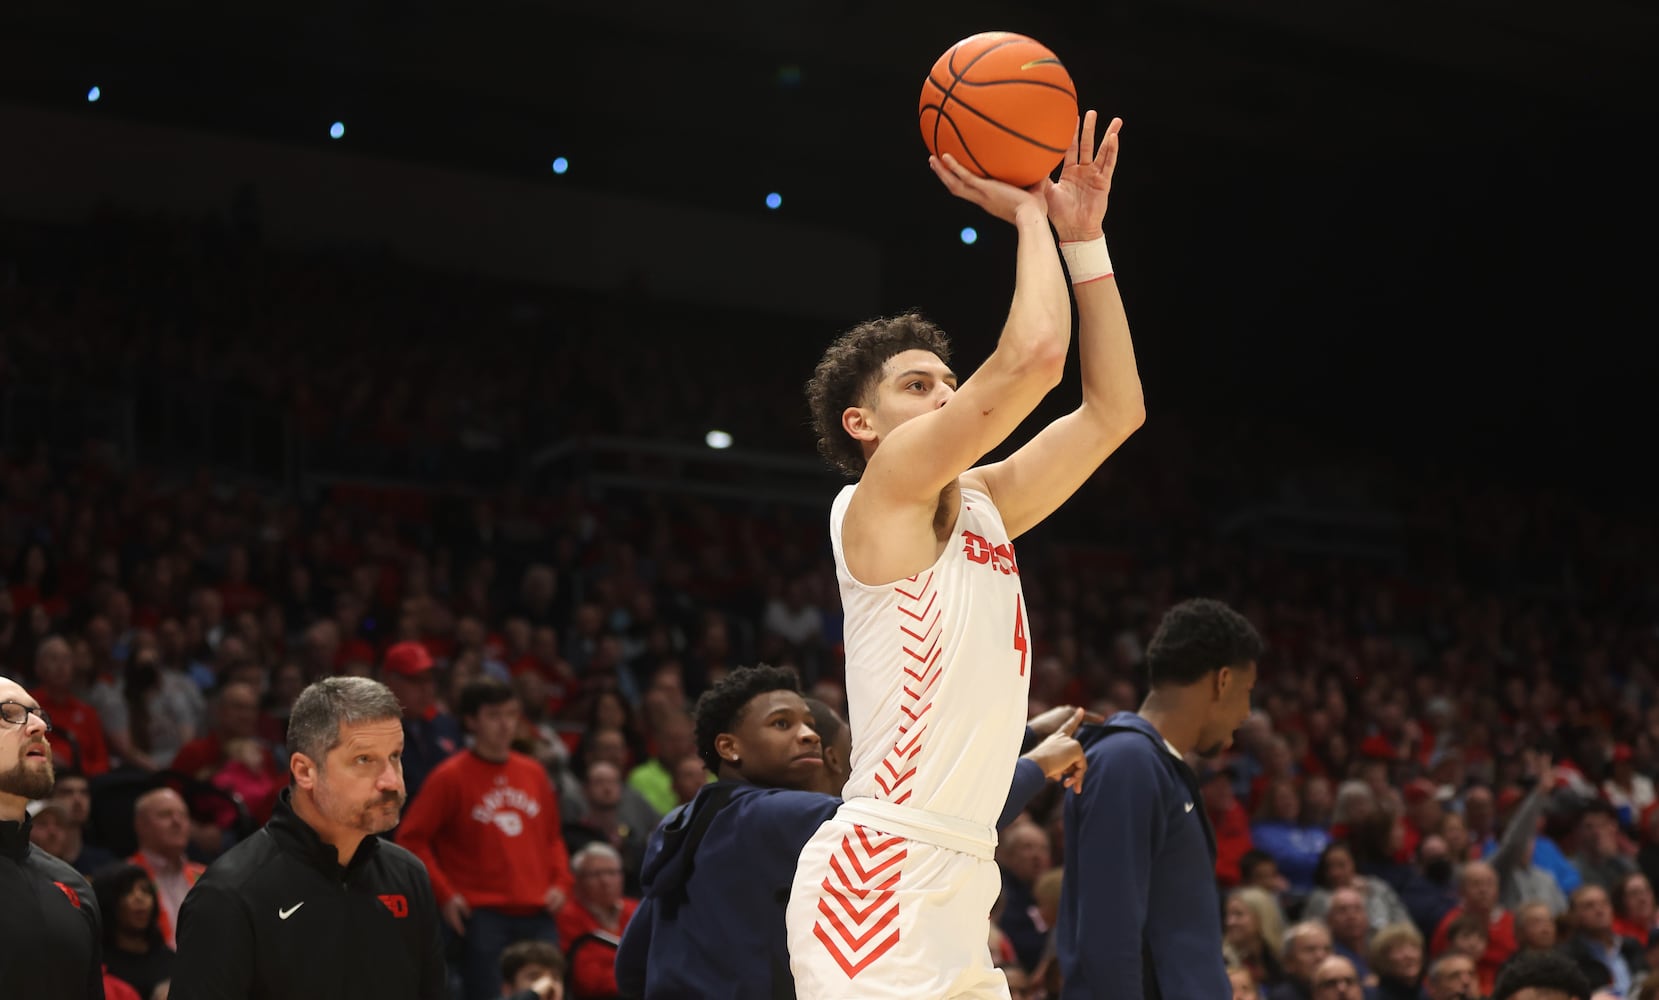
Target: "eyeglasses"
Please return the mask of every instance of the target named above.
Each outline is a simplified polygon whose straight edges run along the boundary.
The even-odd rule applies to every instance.
[[[1336,987],[1355,987],[1359,986],[1357,978],[1350,976],[1322,980],[1314,983],[1315,989],[1328,989]]]
[[[26,726],[30,714],[37,716],[45,726],[47,732],[53,732],[53,727],[50,718],[45,711],[37,707],[29,706],[13,701],[0,701],[0,719],[9,724],[21,727]]]

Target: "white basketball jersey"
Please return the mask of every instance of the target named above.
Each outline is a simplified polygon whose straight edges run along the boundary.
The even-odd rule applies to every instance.
[[[1030,663],[1028,629],[1018,568],[1001,516],[986,494],[963,488],[953,534],[935,564],[910,579],[884,586],[868,586],[854,579],[847,569],[842,542],[842,522],[856,486],[848,486],[840,492],[831,511],[831,536],[845,617],[846,686],[853,748],[845,799],[872,798],[993,827],[1004,805],[1022,740],[1027,711]]]

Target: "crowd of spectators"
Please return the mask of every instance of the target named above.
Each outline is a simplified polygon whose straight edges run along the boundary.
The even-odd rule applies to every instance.
[[[801,449],[797,365],[732,396],[730,366],[659,337],[618,367],[614,345],[662,316],[596,298],[558,316],[524,305],[481,316],[477,289],[413,281],[380,257],[351,264],[275,254],[237,235],[106,220],[89,231],[113,237],[53,244],[0,274],[0,384],[252,393],[297,416],[314,446],[370,473],[430,474],[427,490],[340,486],[309,497],[124,461],[104,448],[65,451],[17,440],[0,463],[0,673],[22,680],[52,716],[60,783],[33,816],[35,842],[97,878],[109,971],[150,996],[165,988],[172,921],[199,868],[264,820],[286,784],[285,714],[306,683],[339,672],[383,678],[404,704],[411,809],[432,772],[495,724],[548,778],[560,858],[541,895],[570,954],[535,951],[539,970],[556,960],[575,998],[609,995],[604,948],[631,915],[647,831],[707,780],[690,739],[689,704],[725,670],[756,661],[796,666],[821,699],[840,708],[840,613],[822,509],[596,491],[575,477],[542,490],[503,474],[451,491],[445,450],[492,435],[518,449],[586,430],[686,437],[675,418],[768,397],[748,418],[758,439]],[[1517,953],[1560,947],[1618,996],[1635,998],[1658,945],[1653,886],[1659,875],[1659,578],[1654,521],[1554,495],[1380,469],[1373,492],[1398,518],[1385,552],[1304,551],[1216,529],[1216,497],[1331,495],[1326,477],[1287,478],[1270,442],[1173,438],[1150,433],[1019,552],[1034,641],[1031,712],[1070,703],[1105,712],[1139,705],[1142,649],[1161,611],[1185,595],[1213,595],[1237,606],[1268,639],[1253,715],[1230,752],[1204,766],[1205,806],[1218,833],[1228,950],[1241,997],[1346,999],[1340,956],[1367,997],[1485,997]],[[1050,940],[1058,904],[1058,810],[1051,790],[1001,839],[1005,886],[990,934],[1021,996],[1047,996],[1057,975]],[[518,710],[503,724],[484,695],[487,679],[512,692]],[[524,900],[468,900],[462,888],[456,920],[494,906],[513,917]]]

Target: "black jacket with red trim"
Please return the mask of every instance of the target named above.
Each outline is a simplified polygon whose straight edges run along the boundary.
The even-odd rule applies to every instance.
[[[178,951],[169,1000],[444,1000],[447,996],[439,915],[425,867],[409,851],[372,835],[364,840],[347,866],[339,866],[337,852],[295,814],[290,803],[291,790],[283,791],[269,824],[217,860],[191,890],[179,912]]]
[[[101,924],[94,894],[85,879],[69,864],[33,846],[29,840],[30,820],[0,822],[0,995],[43,1000],[102,1000],[104,992],[101,964]]]

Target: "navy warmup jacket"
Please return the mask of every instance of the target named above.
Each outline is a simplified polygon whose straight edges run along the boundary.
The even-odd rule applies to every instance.
[[[643,867],[644,898],[624,934],[616,960],[617,980],[622,997],[662,1000],[693,997],[719,997],[734,1000],[778,1000],[795,997],[786,944],[785,911],[800,852],[824,821],[833,817],[842,800],[822,794],[760,787],[727,779],[705,786],[690,803],[671,812],[650,836]],[[1024,758],[1018,763],[998,829],[1011,822],[1046,782],[1039,766]]]
[[[1222,953],[1221,909],[1215,875],[1215,844],[1193,771],[1170,751],[1154,726],[1132,712],[1120,712],[1100,727],[1086,727],[1077,734],[1086,747],[1088,769],[1083,794],[1065,796],[1064,874],[1056,943],[1065,1000],[1216,1000],[1232,995]]]

